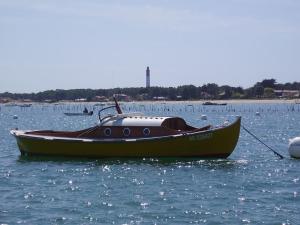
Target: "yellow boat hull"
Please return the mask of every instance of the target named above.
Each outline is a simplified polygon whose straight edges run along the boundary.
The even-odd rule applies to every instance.
[[[64,138],[58,138],[54,137],[50,138],[43,138],[32,135],[27,135],[25,132],[14,130],[10,132],[14,135],[17,141],[17,143],[22,154],[31,155],[49,155],[66,156],[99,157],[97,158],[106,157],[199,157],[222,158],[228,157],[233,151],[238,141],[240,130],[241,119],[239,116],[237,120],[230,125],[205,131],[184,134],[153,138],[133,139],[125,139],[113,140]]]

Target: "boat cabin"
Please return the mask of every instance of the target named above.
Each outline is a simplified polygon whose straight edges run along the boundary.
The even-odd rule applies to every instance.
[[[98,114],[99,118],[99,125],[86,129],[79,131],[52,131],[48,130],[44,131],[35,131],[27,132],[27,134],[35,135],[48,136],[55,136],[72,138],[99,139],[120,139],[157,137],[173,135],[207,130],[211,128],[211,125],[200,128],[197,128],[187,125],[184,119],[177,117],[151,117],[145,116],[139,113],[123,113],[121,109],[116,100],[115,101],[115,105],[106,107],[100,110]],[[111,108],[115,108],[118,114],[114,115],[108,114],[104,116],[100,114],[105,110],[109,109]]]
[[[27,134],[47,136],[55,136],[75,138],[107,139],[116,138],[138,138],[157,137],[164,136],[173,135],[198,131],[203,130],[208,130],[211,126],[207,126],[200,128],[196,128],[188,125],[182,118],[176,117],[157,117],[135,116],[130,116],[126,117],[122,116],[115,116],[108,119],[96,126],[86,129],[79,131],[70,131],[66,132],[45,130],[46,131],[36,131],[28,132]]]

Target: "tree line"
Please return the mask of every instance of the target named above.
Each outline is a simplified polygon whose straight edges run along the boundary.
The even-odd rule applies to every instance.
[[[200,86],[188,85],[184,85],[176,87],[153,87],[147,88],[141,87],[123,88],[101,89],[77,89],[63,90],[61,89],[51,90],[35,93],[8,93],[10,92],[0,93],[0,98],[7,98],[15,100],[20,100],[29,99],[33,101],[56,101],[67,100],[72,101],[78,99],[85,99],[88,101],[93,101],[97,95],[103,97],[110,98],[115,94],[121,94],[129,96],[130,99],[135,100],[153,100],[160,96],[160,99],[177,100],[188,100],[209,99],[213,100],[222,99],[245,99],[268,98],[277,98],[275,90],[296,90],[300,91],[300,82],[287,83],[283,84],[277,83],[275,79],[265,79],[246,89],[239,87],[233,87],[226,85],[219,86],[214,83],[210,83]]]

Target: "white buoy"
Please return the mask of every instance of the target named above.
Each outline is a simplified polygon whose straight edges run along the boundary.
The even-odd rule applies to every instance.
[[[294,138],[289,140],[289,146],[288,150],[291,157],[298,158],[300,158],[300,137],[296,137]]]
[[[18,117],[19,116],[15,115],[14,114],[13,119],[18,119]]]
[[[207,116],[205,115],[201,115],[201,119],[203,120],[207,120]]]

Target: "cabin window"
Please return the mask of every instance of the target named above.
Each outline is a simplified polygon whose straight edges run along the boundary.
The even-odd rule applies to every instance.
[[[110,136],[111,134],[111,129],[109,128],[105,128],[104,131],[104,135],[106,136]]]
[[[144,128],[143,131],[144,136],[149,136],[150,134],[150,129],[148,128]]]
[[[123,131],[123,135],[127,137],[129,136],[131,131],[130,130],[129,128],[124,128]]]

